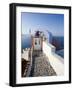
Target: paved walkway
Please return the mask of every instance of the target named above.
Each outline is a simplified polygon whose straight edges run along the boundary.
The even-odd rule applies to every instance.
[[[52,67],[51,66],[48,59],[44,54],[40,53],[39,52],[38,56],[35,56],[34,54],[33,59],[32,68],[30,76],[36,77],[37,76],[55,76],[56,74]]]

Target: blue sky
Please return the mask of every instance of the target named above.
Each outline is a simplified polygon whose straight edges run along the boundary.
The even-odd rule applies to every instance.
[[[62,14],[53,14],[39,13],[32,13],[22,12],[21,15],[21,19],[22,27],[21,25],[22,29],[22,34],[29,34],[29,30],[31,29],[31,32],[34,33],[35,31],[40,29],[41,30],[46,31],[47,30],[53,34],[51,35],[58,36],[64,36],[64,15]]]

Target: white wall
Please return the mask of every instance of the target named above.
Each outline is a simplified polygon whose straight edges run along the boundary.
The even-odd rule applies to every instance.
[[[36,3],[40,4],[38,3],[43,4],[49,4],[60,5],[64,5],[68,6],[66,5],[70,6],[68,5],[73,5],[73,0],[0,0],[0,89],[3,90],[21,90],[19,89],[24,90],[24,89],[26,90],[30,90],[28,89],[33,90],[49,90],[47,89],[54,90],[72,90],[73,88],[73,83],[71,84],[54,85],[39,86],[31,87],[33,86],[29,87],[25,87],[13,88],[8,86],[9,80],[9,3],[15,2],[18,3],[16,2],[25,3]],[[72,16],[73,14],[73,8],[72,10]],[[72,66],[72,71],[73,69],[73,65]],[[72,45],[73,47],[73,43],[72,41]],[[73,82],[73,77],[72,80]],[[73,32],[71,33],[73,34]],[[73,39],[73,35],[72,36]],[[71,63],[73,64],[73,62]],[[73,18],[72,19],[73,21]],[[73,72],[72,73],[73,75]]]
[[[23,52],[21,56],[21,58],[23,58],[28,61],[29,61],[29,50],[23,50]]]
[[[43,51],[48,58],[51,65],[55,71],[57,75],[63,75],[64,73],[64,63],[63,65],[62,61],[65,60],[56,54],[55,53],[55,47],[50,44],[49,44],[45,42],[43,42]]]
[[[41,43],[41,38],[33,38],[34,46],[34,50],[41,50],[42,44],[41,46],[42,41]],[[37,44],[35,44],[36,41]],[[39,43],[40,40],[40,45]]]

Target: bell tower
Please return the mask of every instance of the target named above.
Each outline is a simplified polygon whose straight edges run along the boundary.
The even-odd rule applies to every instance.
[[[43,39],[40,34],[40,31],[36,31],[35,36],[32,37],[32,46],[33,50],[42,50],[42,43]]]

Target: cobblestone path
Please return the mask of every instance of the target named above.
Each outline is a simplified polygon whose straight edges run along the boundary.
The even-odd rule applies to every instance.
[[[31,75],[34,77],[39,76],[56,76],[56,74],[54,70],[50,64],[48,59],[45,55],[41,53],[41,54],[38,55],[40,56],[35,56],[33,60],[34,60],[33,63],[32,70],[31,74],[32,73]]]

